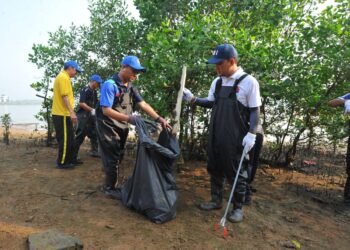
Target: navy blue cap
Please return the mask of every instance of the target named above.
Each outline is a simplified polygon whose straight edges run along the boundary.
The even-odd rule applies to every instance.
[[[228,44],[221,44],[223,45],[218,45],[213,53],[212,57],[206,62],[209,64],[217,64],[225,60],[227,60],[233,58],[238,58],[238,54],[237,51],[232,45]]]
[[[83,71],[79,66],[77,62],[72,60],[65,62],[64,67],[64,69],[68,69],[66,68],[71,67],[75,69],[78,73],[82,73]]]
[[[95,81],[99,84],[101,84],[102,83],[102,79],[99,75],[95,74],[94,74],[90,77],[90,81]]]
[[[138,71],[145,72],[146,72],[146,68],[142,66],[141,65],[139,59],[135,56],[125,56],[124,59],[123,59],[121,64],[124,65],[130,66],[132,68]]]

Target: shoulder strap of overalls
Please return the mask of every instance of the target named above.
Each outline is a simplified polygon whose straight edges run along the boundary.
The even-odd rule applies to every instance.
[[[220,77],[216,82],[214,96],[215,100],[215,104],[217,101],[217,97],[221,89],[222,85],[222,78]]]
[[[237,98],[237,93],[238,86],[241,81],[249,75],[246,73],[236,79],[232,90],[233,93],[231,94],[236,95],[236,98],[234,100],[235,104],[238,111],[239,116],[242,126],[248,131],[249,129],[248,124],[245,122],[248,122],[249,118],[249,117],[246,117],[246,119],[243,118],[243,116],[247,115],[249,116],[250,112],[249,108],[248,107],[244,107],[241,103],[240,104]]]
[[[132,83],[129,89],[129,101],[132,107],[132,110],[135,111],[136,109],[136,102],[134,100],[134,91]]]
[[[233,88],[233,90],[236,94],[237,92],[237,88],[239,84],[242,80],[248,76],[248,74],[246,73],[242,75],[242,76],[235,80]]]

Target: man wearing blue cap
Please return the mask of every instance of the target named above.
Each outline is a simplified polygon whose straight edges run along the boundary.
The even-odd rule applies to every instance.
[[[74,161],[78,163],[82,163],[82,161],[78,159],[78,155],[80,147],[84,140],[87,135],[90,140],[91,148],[90,155],[94,157],[98,157],[98,146],[96,130],[95,121],[95,107],[98,101],[97,94],[97,90],[102,82],[101,76],[95,74],[90,77],[90,83],[80,90],[79,108],[77,112],[77,116],[78,120],[76,128],[75,144],[74,151]]]
[[[100,102],[96,111],[96,126],[102,161],[105,173],[105,181],[102,190],[106,195],[112,198],[120,199],[118,191],[115,188],[118,177],[118,166],[123,157],[125,144],[128,134],[128,123],[135,125],[136,121],[141,118],[133,115],[133,105],[135,104],[157,122],[161,124],[164,128],[171,128],[164,118],[158,115],[150,105],[143,100],[139,92],[132,82],[138,78],[139,73],[147,71],[140,63],[136,56],[126,56],[122,61],[120,70],[118,74],[114,74],[111,79],[104,82],[101,86]]]
[[[81,73],[82,71],[76,61],[67,61],[64,65],[64,70],[59,73],[55,79],[54,83],[53,92],[52,118],[56,133],[56,138],[59,146],[56,167],[62,169],[73,168],[75,165],[73,154],[74,150],[74,134],[73,123],[77,123],[77,117],[73,109],[74,105],[74,99],[71,81],[71,78],[75,77],[77,73]]]
[[[231,185],[237,173],[237,171],[242,152],[248,152],[253,148],[256,138],[256,132],[259,121],[259,108],[261,104],[259,85],[255,78],[245,73],[242,68],[238,67],[238,55],[236,50],[230,43],[217,46],[212,56],[207,63],[216,65],[216,69],[218,76],[212,83],[209,92],[208,97],[204,98],[194,97],[190,90],[185,89],[183,99],[196,105],[212,109],[209,131],[208,150],[208,162],[207,169],[210,175],[211,189],[211,200],[207,203],[200,204],[200,209],[207,210],[220,209],[222,206],[224,183],[225,178]],[[239,222],[243,220],[243,214],[242,205],[245,200],[245,194],[247,190],[247,181],[248,177],[247,170],[248,161],[245,160],[241,170],[238,174],[238,180],[234,194],[233,205],[233,209],[228,219],[232,222]]]
[[[347,178],[344,189],[344,203],[345,205],[350,207],[350,119],[349,121],[349,125],[348,132],[349,134],[347,146],[346,161],[346,168]],[[348,93],[344,95],[329,101],[328,105],[332,107],[338,107],[343,106],[344,108],[344,115],[349,116],[350,114],[350,93]]]

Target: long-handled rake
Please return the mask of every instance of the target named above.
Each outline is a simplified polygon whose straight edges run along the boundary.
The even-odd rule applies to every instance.
[[[226,226],[226,219],[228,212],[233,196],[235,189],[242,165],[244,159],[247,153],[246,150],[243,150],[243,152],[240,161],[235,178],[231,191],[227,205],[225,211],[224,215],[221,219],[220,222],[215,224],[214,227],[215,231],[217,231],[221,225],[222,229],[223,227],[223,237],[227,238],[226,237],[228,236],[228,230]]]

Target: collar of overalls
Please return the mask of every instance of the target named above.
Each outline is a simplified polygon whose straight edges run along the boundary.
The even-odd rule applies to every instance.
[[[113,81],[114,80],[118,87],[121,87],[125,89],[129,89],[131,87],[131,83],[129,82],[127,86],[124,85],[120,78],[118,74],[114,74],[112,77]]]
[[[120,78],[118,74],[114,74],[112,77],[112,78],[119,87],[123,87],[124,86],[125,87]]]

